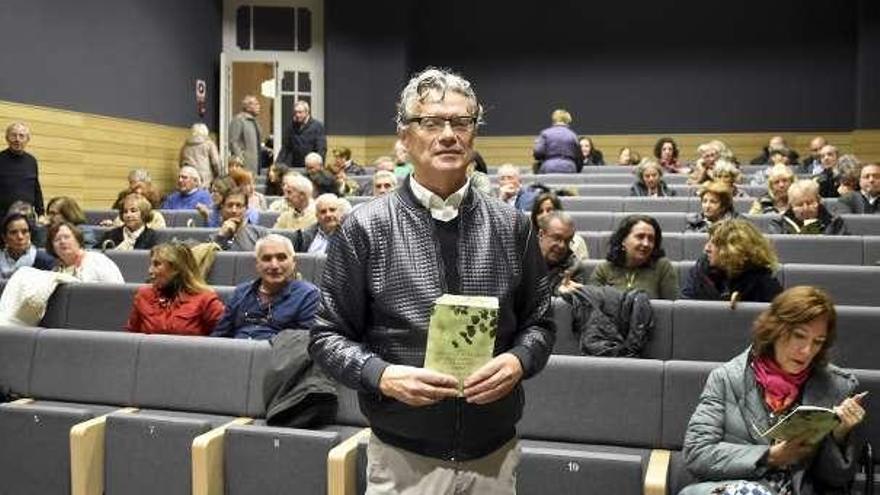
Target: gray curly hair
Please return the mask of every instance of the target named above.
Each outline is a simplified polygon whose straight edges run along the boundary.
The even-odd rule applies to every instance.
[[[416,104],[426,103],[435,93],[439,93],[439,98],[433,101],[443,101],[447,92],[451,91],[459,94],[468,99],[468,110],[477,120],[477,125],[481,125],[483,121],[483,109],[479,102],[470,82],[459,75],[448,70],[430,67],[413,76],[401,92],[397,108],[396,124],[399,130],[405,127],[409,118],[413,116]]]

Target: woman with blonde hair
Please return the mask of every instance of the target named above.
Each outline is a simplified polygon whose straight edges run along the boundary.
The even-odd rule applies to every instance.
[[[717,161],[714,168],[710,173],[712,180],[719,180],[725,182],[730,186],[732,195],[735,198],[749,198],[748,194],[744,191],[738,188],[737,184],[740,182],[742,174],[740,170],[733,164],[723,159]]]
[[[768,193],[753,202],[749,214],[783,213],[788,207],[788,189],[794,180],[794,174],[789,167],[782,165],[775,165],[768,170],[767,175],[767,183]]]
[[[721,149],[717,142],[712,141],[698,145],[697,152],[699,156],[692,168],[692,172],[688,179],[688,184],[699,185],[712,179],[711,172],[714,168],[716,162],[720,157],[721,153]]]
[[[754,323],[750,347],[733,359],[712,371],[685,432],[683,451],[686,466],[697,482],[686,487],[678,495],[701,495],[713,493],[763,495],[783,494],[802,495],[825,493],[849,493],[858,465],[859,451],[864,441],[861,429],[855,427],[863,421],[866,413],[862,403],[864,396],[854,375],[829,363],[829,351],[836,339],[836,313],[833,301],[822,289],[798,285],[776,296]],[[839,420],[831,431],[818,440],[796,437],[785,440],[771,440],[760,435],[800,405],[833,408]]]
[[[778,259],[774,249],[765,236],[751,223],[745,220],[729,220],[713,225],[709,230],[709,238],[704,248],[704,252],[690,271],[682,289],[682,297],[690,299],[716,300],[768,302],[783,290],[773,273],[778,265]]]
[[[103,249],[128,250],[144,250],[152,248],[157,242],[156,232],[150,228],[148,224],[153,215],[152,207],[149,201],[138,193],[130,193],[125,197],[119,210],[119,215],[122,225],[110,230],[103,236],[100,246]]]
[[[686,218],[686,225],[685,232],[707,232],[712,225],[725,220],[738,218],[739,214],[735,211],[732,191],[728,183],[723,181],[711,181],[702,185],[697,192],[701,203],[701,212],[688,214]]]
[[[216,144],[210,139],[208,127],[202,123],[194,123],[191,128],[191,135],[185,142],[180,151],[179,166],[189,165],[194,167],[199,173],[203,184],[210,184],[214,177],[220,176],[220,162],[219,153]]]
[[[561,109],[557,109],[551,114],[552,126],[542,131],[535,142],[533,153],[534,159],[540,163],[537,173],[578,173],[582,170],[584,159],[577,135],[569,128],[572,118],[568,111]]]
[[[45,208],[46,212],[43,224],[49,225],[59,222],[67,222],[77,227],[82,235],[82,247],[88,249],[94,247],[97,243],[96,235],[92,227],[86,223],[87,221],[85,214],[76,200],[68,196],[56,196],[49,200]]]
[[[223,303],[214,291],[204,280],[200,274],[196,261],[189,247],[180,243],[165,243],[154,246],[150,253],[149,284],[139,288],[134,296],[133,306],[126,325],[126,331],[153,334],[209,335],[224,313],[225,308]]]

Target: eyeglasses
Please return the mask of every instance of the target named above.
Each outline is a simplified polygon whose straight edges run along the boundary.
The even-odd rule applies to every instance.
[[[472,133],[476,126],[477,118],[473,116],[464,116],[442,117],[429,115],[409,118],[405,122],[408,124],[417,123],[422,130],[429,133],[437,133],[442,132],[446,124],[449,124],[453,132],[460,134]]]

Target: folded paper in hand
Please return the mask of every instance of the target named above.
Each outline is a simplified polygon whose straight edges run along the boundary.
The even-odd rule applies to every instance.
[[[788,440],[794,438],[806,438],[809,443],[814,444],[820,441],[839,424],[840,420],[834,410],[822,407],[801,405],[778,421],[774,426],[763,432],[760,436],[781,440]]]

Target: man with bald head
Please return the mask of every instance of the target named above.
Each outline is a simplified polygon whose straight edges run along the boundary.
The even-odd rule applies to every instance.
[[[20,122],[14,122],[7,127],[5,136],[8,146],[4,151],[0,152],[0,215],[5,215],[10,205],[17,200],[24,201],[32,205],[39,215],[44,214],[44,208],[42,192],[39,181],[38,164],[36,158],[24,150],[30,139],[30,130],[26,125]]]
[[[762,154],[754,158],[750,162],[751,165],[763,165],[771,163],[770,160],[770,156],[773,151],[782,150],[788,158],[788,163],[797,165],[799,157],[798,153],[788,146],[785,140],[782,136],[774,136],[770,138],[767,146],[762,149]]]
[[[828,144],[826,139],[822,136],[815,136],[810,142],[809,149],[810,153],[805,158],[800,166],[799,172],[801,173],[814,175],[820,173],[822,169],[820,152],[822,148]]]

